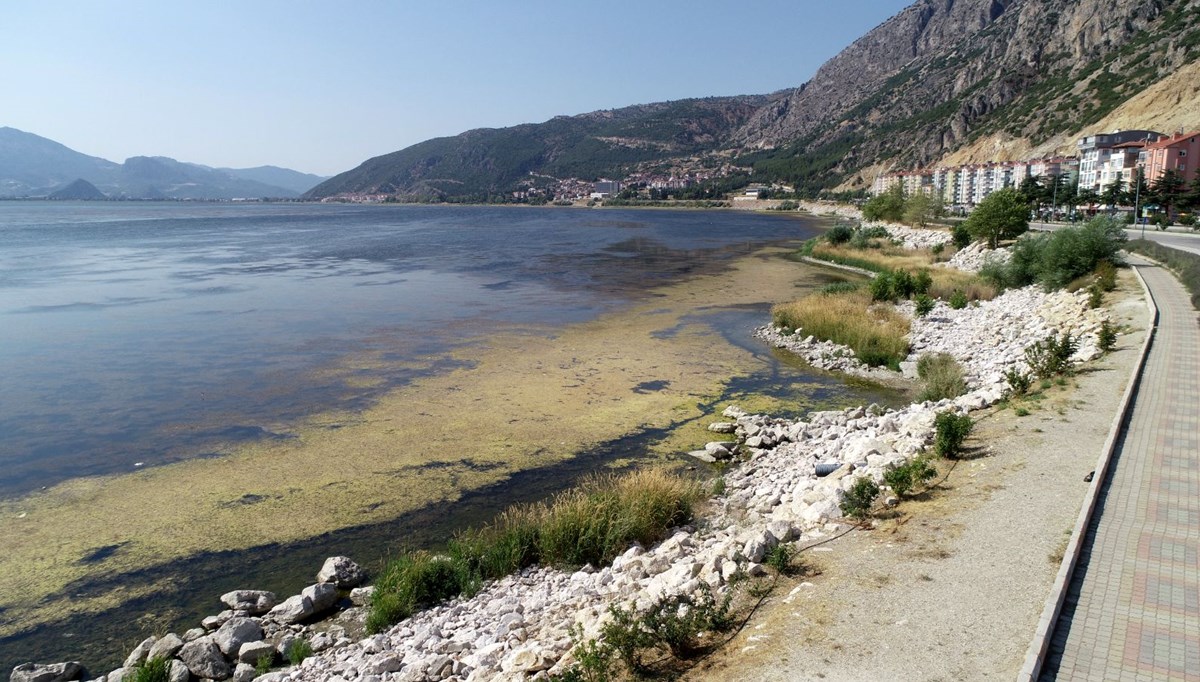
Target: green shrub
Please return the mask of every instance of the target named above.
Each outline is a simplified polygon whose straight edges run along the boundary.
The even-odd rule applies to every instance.
[[[926,294],[922,293],[917,295],[914,300],[915,302],[915,312],[918,317],[924,317],[934,309],[936,301]]]
[[[956,223],[951,229],[952,241],[956,248],[962,249],[968,246],[971,242],[971,235],[966,226],[962,223]]]
[[[1037,342],[1025,350],[1025,359],[1035,377],[1045,379],[1065,373],[1070,369],[1070,358],[1076,351],[1078,347],[1077,340],[1068,332],[1064,331],[1060,334],[1053,334],[1046,338]]]
[[[1115,287],[1115,270],[1109,270],[1122,262],[1119,253],[1125,242],[1125,234],[1119,221],[1105,216],[1100,216],[1081,226],[1063,228],[1053,232],[1025,236],[1013,246],[1011,259],[1007,264],[989,263],[978,274],[999,289],[1022,287],[1038,282],[1047,290],[1062,289],[1073,281],[1094,271],[1105,279],[1102,285]]]
[[[764,560],[764,563],[774,569],[777,573],[787,575],[791,570],[791,562],[794,554],[794,550],[791,546],[784,543],[779,543],[768,552]]]
[[[123,677],[123,682],[170,682],[170,660],[162,657],[152,657],[137,665]]]
[[[1014,368],[1011,368],[1005,371],[1005,378],[1013,394],[1018,395],[1024,395],[1028,391],[1032,384],[1032,377]]]
[[[913,276],[907,270],[897,270],[892,273],[891,281],[892,291],[894,298],[907,299],[911,297],[916,291],[916,282]]]
[[[674,658],[681,659],[691,657],[701,646],[703,633],[728,632],[735,625],[730,613],[732,590],[719,600],[708,586],[696,596],[681,594],[663,596],[649,608],[641,612],[616,606],[610,606],[610,620],[603,626],[601,634],[604,644],[635,673],[646,672],[650,667],[648,662],[660,657],[661,650],[665,648]]]
[[[963,443],[972,430],[974,423],[969,415],[960,415],[952,411],[945,411],[938,414],[935,419],[935,435],[934,450],[937,455],[949,458],[956,458],[960,452]]]
[[[287,649],[287,658],[292,665],[298,665],[307,658],[313,655],[313,649],[311,643],[305,639],[301,638],[295,638]]]
[[[726,488],[726,482],[724,476],[721,476],[714,480],[712,491],[713,496],[718,497],[724,495]]]
[[[1111,351],[1115,346],[1117,338],[1117,331],[1107,318],[1101,322],[1101,326],[1098,332],[1098,346],[1101,351],[1106,353]]]
[[[1089,301],[1088,303],[1090,308],[1097,309],[1103,305],[1103,290],[1096,282],[1088,286]]]
[[[848,225],[839,223],[827,230],[824,236],[826,240],[831,244],[843,244],[848,242],[855,236],[855,230]]]
[[[580,628],[576,625],[571,628],[571,636],[575,644],[572,653],[575,661],[568,669],[557,675],[549,676],[550,682],[609,682],[617,678],[619,671],[615,659],[615,651],[608,644],[594,639],[584,642],[580,641],[582,634]]]
[[[898,296],[893,285],[893,276],[891,272],[879,272],[870,282],[869,287],[872,301],[894,302]]]
[[[877,225],[873,226],[861,227],[857,230],[864,238],[869,240],[874,239],[891,239],[891,234],[885,227]]]
[[[1178,221],[1180,225],[1190,227],[1195,230],[1198,225],[1197,216],[1193,214],[1180,214]]]
[[[918,397],[918,401],[935,401],[955,398],[966,392],[967,388],[962,367],[953,356],[945,353],[923,354],[918,361],[917,368],[918,376],[923,382],[923,387]]]
[[[945,243],[937,243],[930,248],[931,253],[936,257],[940,257],[945,249]]]
[[[839,506],[841,511],[845,516],[860,520],[866,519],[870,514],[875,501],[880,492],[878,485],[870,477],[864,476],[856,479],[849,490],[845,494]]]
[[[884,481],[898,496],[907,496],[918,485],[923,485],[929,480],[935,477],[937,473],[936,469],[926,456],[919,456],[884,473]]]
[[[933,284],[933,278],[929,271],[925,269],[920,269],[913,277],[913,294],[919,295],[928,294]]]
[[[951,295],[948,302],[949,306],[953,309],[962,309],[966,307],[968,303],[968,299],[965,293],[960,289],[955,289]]]

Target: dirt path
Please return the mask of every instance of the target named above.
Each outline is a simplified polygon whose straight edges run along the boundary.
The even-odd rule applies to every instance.
[[[1052,386],[1041,399],[1024,402],[1025,417],[1012,407],[986,412],[968,444],[976,448],[930,496],[902,503],[896,518],[881,521],[876,530],[855,532],[804,554],[803,562],[811,574],[785,581],[731,643],[685,677],[696,682],[739,680],[940,680],[1013,680],[1019,670],[1087,486],[1084,479],[1096,461],[1139,350],[1147,321],[1140,288],[1127,271],[1114,296],[1117,319],[1133,329],[1120,337],[1116,351],[1090,365],[1063,386]]]

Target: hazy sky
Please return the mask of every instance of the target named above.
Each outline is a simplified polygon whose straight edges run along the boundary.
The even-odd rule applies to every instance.
[[[499,127],[646,102],[715,95],[759,94],[800,85],[830,56],[907,5],[912,0],[746,0],[734,3],[709,0],[485,1],[394,2],[215,0],[196,2],[109,0],[102,2],[5,1],[0,13],[0,126],[11,126],[56,140],[78,151],[118,161],[134,155],[161,155],[214,166],[244,167],[273,164],[326,175],[344,171],[367,159],[428,139],[479,127]]]

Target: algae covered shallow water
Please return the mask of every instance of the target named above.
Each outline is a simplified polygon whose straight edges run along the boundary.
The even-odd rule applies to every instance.
[[[218,607],[214,596],[239,586],[291,591],[307,582],[325,554],[347,553],[370,566],[401,545],[433,545],[458,527],[484,519],[509,502],[544,497],[590,471],[674,456],[704,440],[706,416],[730,401],[789,412],[849,402],[895,401],[886,390],[846,384],[772,353],[750,338],[750,328],[766,319],[768,307],[830,277],[779,258],[781,247],[815,234],[815,225],[795,218],[729,212],[605,211],[292,205],[52,204],[0,203],[0,365],[6,384],[0,399],[0,532],[9,550],[0,559],[0,668],[30,659],[80,658],[102,671],[145,634],[186,627]]]

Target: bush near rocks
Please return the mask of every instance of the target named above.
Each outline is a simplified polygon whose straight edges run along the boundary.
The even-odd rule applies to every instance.
[[[170,682],[170,662],[168,658],[152,657],[136,666],[130,674],[126,675],[122,682]]]
[[[935,453],[942,457],[955,458],[961,451],[961,446],[973,428],[974,423],[971,417],[965,414],[961,415],[951,411],[939,412],[935,419],[935,438],[934,447]]]
[[[992,262],[980,269],[980,276],[1002,289],[1022,287],[1037,283],[1047,291],[1062,289],[1075,280],[1095,271],[1103,262],[1115,266],[1123,263],[1119,253],[1127,239],[1119,222],[1106,216],[1099,216],[1080,226],[1062,228],[1052,232],[1024,236],[1012,248],[1011,257],[1008,263]]]
[[[864,476],[856,479],[844,496],[840,504],[840,509],[844,515],[859,520],[864,520],[870,516],[871,510],[880,492],[878,485],[871,478]]]

